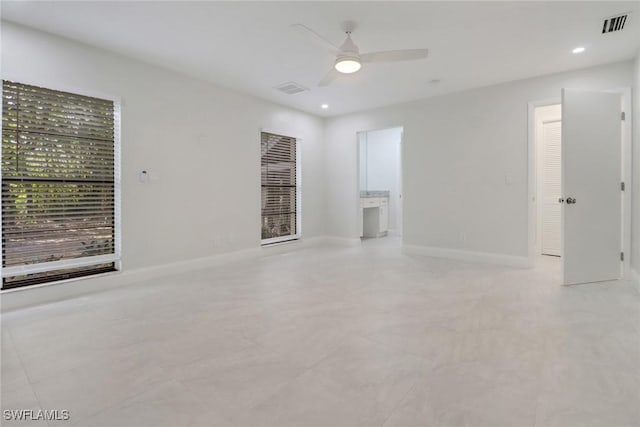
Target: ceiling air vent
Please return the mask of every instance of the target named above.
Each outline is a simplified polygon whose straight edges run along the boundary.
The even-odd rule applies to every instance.
[[[623,13],[625,14],[618,15],[604,19],[602,30],[603,34],[620,31],[623,30],[625,24],[628,17],[628,13]]]
[[[289,95],[291,95],[309,90],[309,89],[297,83],[293,82],[287,82],[274,87],[273,88]]]

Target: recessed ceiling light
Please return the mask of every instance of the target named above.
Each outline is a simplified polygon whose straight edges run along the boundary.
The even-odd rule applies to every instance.
[[[328,109],[329,107],[329,105],[327,104],[322,104],[321,107],[323,109]]]
[[[576,54],[581,53],[585,51],[585,48],[583,47],[577,47],[572,50],[572,53]]]

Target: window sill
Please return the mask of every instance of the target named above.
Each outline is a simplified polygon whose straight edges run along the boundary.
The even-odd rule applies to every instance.
[[[295,235],[293,236],[287,236],[279,237],[268,239],[261,240],[261,246],[263,247],[283,244],[290,243],[292,243],[300,240],[301,236],[302,235]]]
[[[72,278],[49,282],[31,285],[15,287],[15,288],[0,289],[0,294],[6,294],[23,291],[52,286],[70,283],[83,280],[100,278],[118,275],[122,273],[122,271],[117,269],[114,271],[112,271],[79,277]]]

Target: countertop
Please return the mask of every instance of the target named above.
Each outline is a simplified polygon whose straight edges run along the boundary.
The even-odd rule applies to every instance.
[[[360,198],[371,198],[384,197],[389,198],[389,193],[391,193],[387,190],[388,191],[361,191],[360,194]]]

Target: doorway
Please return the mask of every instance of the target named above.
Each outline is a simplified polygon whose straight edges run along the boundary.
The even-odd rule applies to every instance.
[[[403,127],[394,127],[383,129],[358,132],[358,167],[359,171],[358,217],[360,235],[361,239],[380,238],[388,236],[402,236],[402,147]]]
[[[529,103],[529,143],[528,147],[529,193],[529,263],[537,267],[549,263],[545,259],[557,258],[561,268],[561,281],[564,285],[625,279],[629,270],[627,253],[630,245],[630,216],[631,146],[630,135],[631,124],[627,113],[630,109],[630,89],[599,91],[576,89],[562,89],[561,98]]]
[[[536,255],[561,257],[561,206],[558,202],[561,196],[561,104],[555,104],[549,105],[536,107],[535,112],[536,179],[536,198],[537,202],[536,219],[536,237],[535,241]]]

